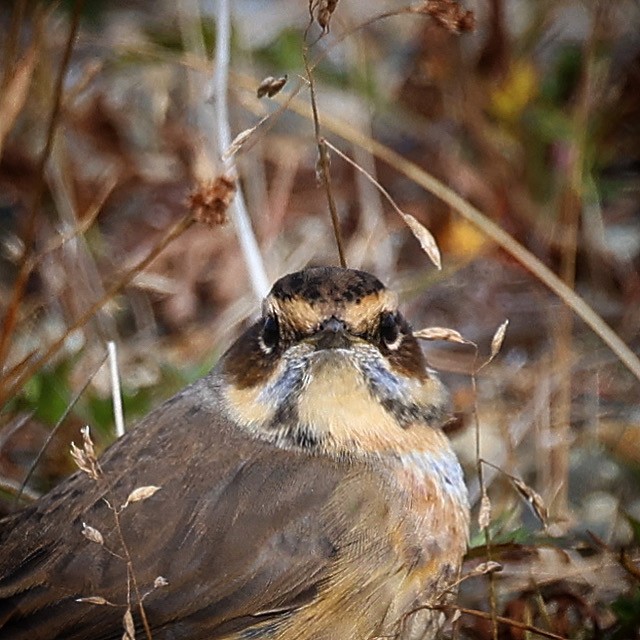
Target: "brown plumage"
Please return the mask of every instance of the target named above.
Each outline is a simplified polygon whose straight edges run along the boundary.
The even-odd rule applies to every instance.
[[[363,640],[394,633],[405,640],[434,638],[441,616],[425,608],[402,619],[418,606],[436,602],[456,578],[467,535],[468,513],[460,466],[438,426],[444,415],[446,394],[426,364],[408,325],[396,309],[395,297],[368,273],[336,268],[314,268],[278,280],[264,305],[262,317],[230,348],[212,372],[162,405],[111,447],[99,461],[101,471],[97,481],[80,471],[32,506],[0,522],[0,638],[34,640],[123,638],[123,619],[129,601],[138,638],[145,637],[138,599],[139,594],[153,640],[198,639]],[[150,498],[121,507],[134,488],[160,486]],[[83,523],[101,533],[104,544],[83,537]],[[76,600],[102,597],[108,604]],[[160,575],[169,584],[153,586]]]

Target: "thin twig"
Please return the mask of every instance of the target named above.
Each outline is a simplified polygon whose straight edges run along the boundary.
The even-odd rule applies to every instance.
[[[82,428],[83,443],[82,448],[77,447],[72,443],[71,454],[79,468],[89,476],[99,488],[105,485],[104,490],[103,500],[113,515],[116,531],[125,556],[121,556],[104,545],[102,534],[96,530],[92,530],[99,535],[99,542],[108,553],[126,562],[127,578],[127,612],[131,611],[131,585],[133,585],[140,615],[147,640],[153,640],[151,630],[143,603],[144,596],[142,596],[137,580],[133,564],[133,559],[125,539],[120,514],[128,506],[131,493],[120,509],[116,506],[120,501],[116,499],[113,486],[105,478],[104,472],[96,455],[94,445],[91,439],[89,427]],[[125,632],[125,637],[132,635]],[[86,527],[83,522],[84,529],[92,527]],[[95,542],[95,538],[90,538]],[[125,630],[127,629],[125,621]]]
[[[424,189],[448,205],[485,235],[518,261],[574,311],[613,352],[630,372],[640,381],[640,359],[606,323],[576,292],[561,281],[555,273],[496,223],[491,220],[458,194],[421,167],[407,159],[386,145],[355,129],[353,125],[331,115],[323,114],[323,126],[342,138],[367,150]],[[298,99],[292,99],[288,106],[295,112],[305,117],[312,118],[311,110],[305,102]]]
[[[559,274],[563,282],[572,290],[575,286],[576,264],[578,248],[580,219],[584,205],[585,160],[588,138],[590,112],[592,101],[595,52],[598,42],[599,31],[606,22],[604,14],[608,3],[596,2],[591,18],[593,23],[582,53],[582,66],[575,106],[571,119],[573,135],[568,151],[569,164],[560,196],[557,218],[556,237],[560,242],[561,250]],[[548,452],[548,464],[543,469],[546,498],[550,501],[553,495],[554,514],[559,518],[565,517],[569,509],[568,485],[572,382],[572,360],[574,319],[568,308],[563,307],[552,325],[554,344],[554,359],[560,369],[559,387],[552,400],[553,443]]]
[[[117,184],[117,179],[113,175],[105,183],[102,188],[97,194],[95,199],[83,212],[80,216],[81,220],[75,227],[68,232],[59,234],[55,237],[36,255],[31,258],[30,269],[33,270],[51,253],[61,248],[67,243],[83,235],[93,224],[105,203]]]
[[[264,118],[251,130],[250,135],[254,133],[266,123],[262,133],[267,133],[304,87],[308,84],[310,88],[311,102],[314,118],[315,135],[319,152],[319,164],[327,194],[333,228],[338,250],[341,265],[346,267],[346,260],[339,228],[337,212],[332,194],[329,165],[326,149],[321,142],[320,127],[315,96],[315,89],[312,72],[329,53],[333,49],[355,32],[381,20],[395,16],[414,13],[414,9],[410,6],[395,10],[380,13],[342,33],[339,37],[310,63],[308,59],[308,46],[303,47],[303,57],[306,73],[306,83],[303,79],[297,84],[283,101],[277,111]],[[245,141],[244,150],[248,151],[258,139],[254,136],[253,142]],[[226,2],[228,0],[220,0],[219,6]],[[313,13],[307,31],[307,33],[313,19]]]
[[[96,301],[76,320],[69,326],[64,334],[50,345],[38,360],[32,361],[27,360],[28,365],[20,369],[12,383],[9,384],[10,376],[3,376],[0,380],[0,407],[4,406],[9,398],[13,397],[32,375],[51,360],[64,345],[69,334],[85,325],[94,315],[101,308],[134,279],[136,275],[142,271],[157,258],[164,248],[188,229],[195,222],[189,213],[175,224],[149,253],[146,257],[127,270],[112,284],[101,298]]]
[[[18,416],[8,424],[4,424],[0,429],[0,453],[2,450],[7,443],[13,436],[16,433],[32,418],[35,413],[35,409]]]
[[[355,25],[338,36],[310,63],[309,67],[312,72],[329,54],[334,49],[349,37],[359,30],[364,29],[378,21],[392,17],[401,15],[414,13],[413,8],[410,6],[394,10],[381,13],[374,16],[361,23]],[[280,105],[277,110],[270,114],[269,119],[265,118],[260,122],[258,126],[265,125],[262,130],[264,134],[268,133],[298,95],[308,84],[306,78],[300,80],[292,89],[288,95],[284,96],[279,95]],[[257,141],[257,137],[253,136],[253,141],[247,141],[244,145],[244,150],[249,151]],[[254,93],[256,84],[254,79],[252,80],[249,87]]]
[[[143,603],[143,598],[140,591],[133,565],[133,561],[127,544],[126,543],[122,529],[119,511],[115,506],[116,502],[114,500],[112,510],[118,534],[125,556],[127,567],[128,582],[130,580],[133,585],[140,615],[147,640],[153,640],[151,630]]]
[[[347,266],[336,206],[331,183],[330,163],[325,142],[321,136],[320,127],[315,90],[314,78],[308,57],[308,47],[305,42],[302,52],[306,75],[309,86],[315,138],[318,150],[318,163],[326,193],[332,225],[338,251],[340,264],[343,268]],[[304,35],[306,40],[307,33]]]
[[[45,187],[45,168],[50,156],[60,115],[64,82],[69,65],[80,21],[80,17],[84,0],[76,0],[65,48],[58,72],[54,90],[54,100],[48,124],[45,145],[37,165],[35,185],[24,236],[24,248],[20,261],[18,272],[0,334],[0,371],[5,361],[10,341],[18,319],[18,311],[30,272],[29,268],[31,262],[29,258],[35,236],[37,215],[40,209]]]
[[[481,454],[481,443],[480,426],[477,400],[478,396],[477,387],[477,372],[482,366],[475,367],[471,375],[471,379],[473,403],[473,412],[475,439],[475,447],[476,465],[481,494],[483,496],[480,507],[481,511],[485,508],[485,497],[489,505],[486,489]],[[495,576],[491,572],[488,576],[489,584],[490,619],[492,624],[492,636],[493,640],[498,640],[498,622],[495,583]],[[493,558],[490,528],[490,522],[487,522],[484,528],[484,532],[487,561],[491,562]],[[475,348],[475,357],[474,359],[477,363],[478,353],[477,346]]]
[[[100,212],[104,203],[116,185],[116,179],[112,177],[104,186],[93,201],[83,213],[81,222],[69,232],[59,234],[54,238],[36,255],[30,257],[29,269],[33,270],[51,253],[61,248],[68,242],[84,234],[91,226]],[[10,368],[5,370],[0,378],[0,382],[14,378],[22,372],[37,353],[37,350],[33,350]],[[31,317],[37,312],[38,306],[34,309],[29,309],[25,312],[23,322],[29,324]]]
[[[49,445],[68,416],[71,411],[77,403],[95,377],[107,358],[107,354],[105,354],[93,372],[87,379],[82,387],[68,405],[65,410],[51,430],[35,458],[31,463],[28,471],[21,484],[18,492],[14,500],[14,507],[20,499],[23,493],[27,492],[27,485],[33,473],[38,465]]]
[[[327,140],[322,137],[322,141],[325,146],[331,149],[370,181],[388,201],[392,207],[409,227],[413,234],[420,242],[423,249],[437,268],[441,269],[441,263],[440,252],[436,242],[431,233],[420,223],[412,216],[402,211],[385,188],[372,175],[356,162],[350,158]]]
[[[11,22],[8,34],[5,41],[4,54],[4,65],[2,81],[0,87],[4,91],[9,82],[15,62],[17,54],[19,41],[26,10],[26,0],[18,0],[14,5],[11,17]]]
[[[531,632],[552,640],[568,640],[565,637],[539,628],[535,626],[528,624],[502,616],[495,616],[496,622],[521,630]],[[492,619],[492,614],[479,610],[465,608],[454,605],[441,604],[428,607],[433,609],[442,610],[446,612],[453,612],[457,611],[464,614],[487,620]]]
[[[230,60],[231,34],[231,25],[229,0],[218,0],[216,16],[216,50],[215,69],[213,81],[213,95],[216,113],[216,120],[219,154],[225,166],[226,173],[237,175],[233,156],[225,156],[225,152],[230,146],[232,141],[228,109],[228,79]],[[269,283],[259,247],[253,231],[240,184],[232,202],[233,219],[240,244],[249,273],[251,283],[257,297],[261,299],[268,295]]]

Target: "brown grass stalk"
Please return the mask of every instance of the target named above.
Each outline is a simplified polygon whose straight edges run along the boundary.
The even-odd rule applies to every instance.
[[[497,615],[495,619],[497,623],[508,626],[512,628],[536,634],[551,640],[569,640],[563,636],[557,634],[540,628],[533,625],[521,622],[513,619]],[[492,614],[480,610],[470,609],[454,605],[442,604],[434,605],[429,608],[443,611],[449,613],[460,612],[460,613],[487,620],[492,620]]]
[[[151,250],[147,256],[119,276],[107,290],[102,297],[96,301],[77,319],[69,326],[63,335],[52,343],[37,360],[25,360],[25,366],[20,369],[13,379],[6,375],[0,378],[0,407],[16,394],[29,379],[58,353],[71,333],[85,325],[92,317],[141,272],[154,261],[166,246],[181,235],[192,225],[194,221],[190,213],[172,227]]]
[[[572,289],[568,286],[548,267],[508,233],[458,194],[417,164],[405,158],[386,145],[359,131],[351,124],[337,117],[324,114],[322,120],[322,126],[347,141],[360,146],[384,162],[445,203],[486,236],[519,262],[565,303],[606,344],[628,370],[640,381],[640,358],[629,348],[612,328]],[[312,115],[309,106],[300,99],[292,99],[288,104],[292,111],[311,119]],[[248,86],[255,86],[255,81],[244,78],[244,83]],[[238,77],[239,85],[243,79]]]
[[[605,19],[603,3],[598,2],[592,14],[592,27],[583,51],[583,60],[577,98],[572,117],[573,138],[568,146],[570,162],[560,197],[556,229],[558,244],[561,250],[559,275],[565,285],[573,290],[575,283],[575,276],[579,237],[578,231],[582,213],[586,147],[588,142],[588,127],[593,90],[594,54],[599,32]],[[554,346],[554,360],[557,364],[559,377],[557,393],[553,396],[551,426],[554,433],[554,443],[549,452],[549,464],[546,468],[546,497],[549,504],[553,500],[554,511],[559,518],[566,516],[568,508],[568,486],[571,407],[573,333],[573,318],[567,307],[563,307],[553,328]]]
[[[340,264],[344,269],[347,265],[344,248],[335,201],[332,189],[329,157],[326,145],[321,135],[318,111],[315,90],[315,86],[312,68],[309,62],[308,53],[309,53],[308,46],[305,44],[302,51],[303,58],[310,94],[310,99],[314,129],[314,134],[318,151],[318,165],[322,178],[322,183],[325,188],[330,214],[331,221],[338,252]],[[305,33],[305,41],[308,34],[308,30],[311,25],[311,22]]]
[[[18,0],[14,5],[11,17],[11,21],[9,31],[5,41],[4,56],[5,65],[4,67],[2,81],[0,85],[0,89],[4,92],[10,80],[17,55],[19,39],[24,21],[27,3],[26,0]]]
[[[50,157],[61,112],[63,87],[80,22],[80,16],[85,0],[76,0],[63,55],[54,87],[53,102],[48,124],[45,145],[38,162],[33,196],[29,210],[24,238],[24,248],[18,268],[18,274],[15,281],[0,335],[0,370],[6,359],[10,342],[17,322],[24,291],[30,272],[30,254],[35,237],[37,216],[40,210],[45,188],[45,168]]]
[[[45,441],[34,459],[30,464],[28,471],[20,485],[13,502],[14,507],[18,504],[22,495],[27,489],[27,485],[31,477],[51,442],[71,411],[97,374],[107,358],[107,354],[105,354],[98,364],[91,375],[87,379],[81,388],[69,403],[65,410],[47,436]]]

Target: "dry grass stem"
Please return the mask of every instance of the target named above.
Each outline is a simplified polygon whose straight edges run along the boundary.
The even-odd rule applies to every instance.
[[[21,483],[6,477],[0,476],[0,490],[4,491],[13,496],[13,501],[15,505],[20,502],[32,502],[39,499],[42,494],[28,487],[24,487]]]
[[[17,0],[14,4],[13,10],[11,14],[11,21],[5,43],[3,54],[4,54],[4,71],[0,87],[0,91],[5,91],[8,84],[14,71],[15,62],[18,55],[20,39],[20,35],[23,28],[27,6],[27,0]]]
[[[323,117],[323,126],[351,143],[359,145],[435,196],[448,205],[476,228],[517,260],[574,311],[613,352],[633,375],[640,381],[640,359],[587,303],[574,291],[560,280],[555,273],[508,233],[460,196],[421,167],[407,159],[384,144],[357,130],[349,123],[326,113]],[[292,98],[289,106],[297,113],[306,117],[312,118],[310,110],[303,102]]]
[[[21,496],[27,489],[27,485],[33,473],[37,467],[45,452],[60,428],[70,413],[93,380],[109,355],[105,354],[96,367],[91,375],[87,379],[81,388],[73,398],[49,433],[38,453],[31,463],[14,501],[14,505],[19,501]]]
[[[536,634],[542,637],[552,640],[569,640],[565,637],[545,630],[538,627],[505,617],[496,615],[495,620],[500,624],[523,631]],[[487,620],[492,620],[492,614],[483,611],[461,607],[454,605],[442,604],[440,605],[433,605],[429,607],[447,612],[452,612],[459,611],[460,613]]]
[[[40,45],[39,38],[33,37],[26,51],[10,75],[7,67],[7,81],[0,95],[0,157],[2,154],[4,141],[7,135],[11,130],[26,101],[34,69],[38,58]]]
[[[102,297],[91,305],[79,318],[68,327],[63,336],[53,342],[35,362],[31,360],[21,369],[10,376],[6,375],[0,378],[0,406],[2,406],[21,389],[27,380],[50,361],[60,350],[64,345],[68,336],[74,331],[85,325],[93,316],[142,271],[157,258],[164,248],[183,233],[194,221],[192,215],[187,215],[172,227],[165,235],[152,249],[147,256],[131,268],[126,270],[108,289]]]
[[[71,55],[80,23],[80,16],[85,0],[76,0],[72,14],[72,18],[61,63],[59,67],[53,94],[53,103],[48,124],[45,145],[39,158],[36,173],[36,182],[29,210],[23,244],[24,250],[20,261],[11,296],[0,334],[0,371],[4,366],[9,346],[18,318],[19,309],[30,271],[30,253],[35,236],[37,216],[40,209],[45,189],[45,169],[53,148],[54,138],[61,112],[61,108],[64,82],[71,59]]]
[[[441,255],[434,237],[415,217],[410,214],[403,212],[397,205],[389,193],[371,174],[328,141],[323,138],[322,142],[368,179],[380,192],[384,196],[394,209],[401,217],[419,243],[422,249],[437,268],[441,271]]]
[[[340,265],[343,267],[347,266],[346,259],[338,215],[333,194],[331,183],[330,163],[326,141],[321,137],[320,126],[312,69],[309,63],[308,54],[308,48],[305,44],[303,48],[303,58],[310,94],[311,109],[314,132],[318,153],[317,172],[321,179],[322,183],[325,188],[332,226],[337,247]],[[305,40],[307,35],[305,32]]]
[[[238,133],[231,143],[229,147],[223,152],[222,157],[225,161],[233,156],[240,151],[247,142],[256,132],[260,128],[263,123],[267,121],[270,115],[265,116],[255,125]]]

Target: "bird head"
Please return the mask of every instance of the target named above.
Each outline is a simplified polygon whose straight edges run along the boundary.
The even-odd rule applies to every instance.
[[[372,275],[362,271],[332,267],[315,267],[288,275],[277,281],[264,302],[261,318],[241,336],[223,357],[220,367],[224,403],[231,419],[262,437],[284,445],[351,453],[403,449],[419,430],[431,429],[442,421],[448,396],[434,373],[427,368],[423,354],[410,326],[397,308],[397,296]]]

